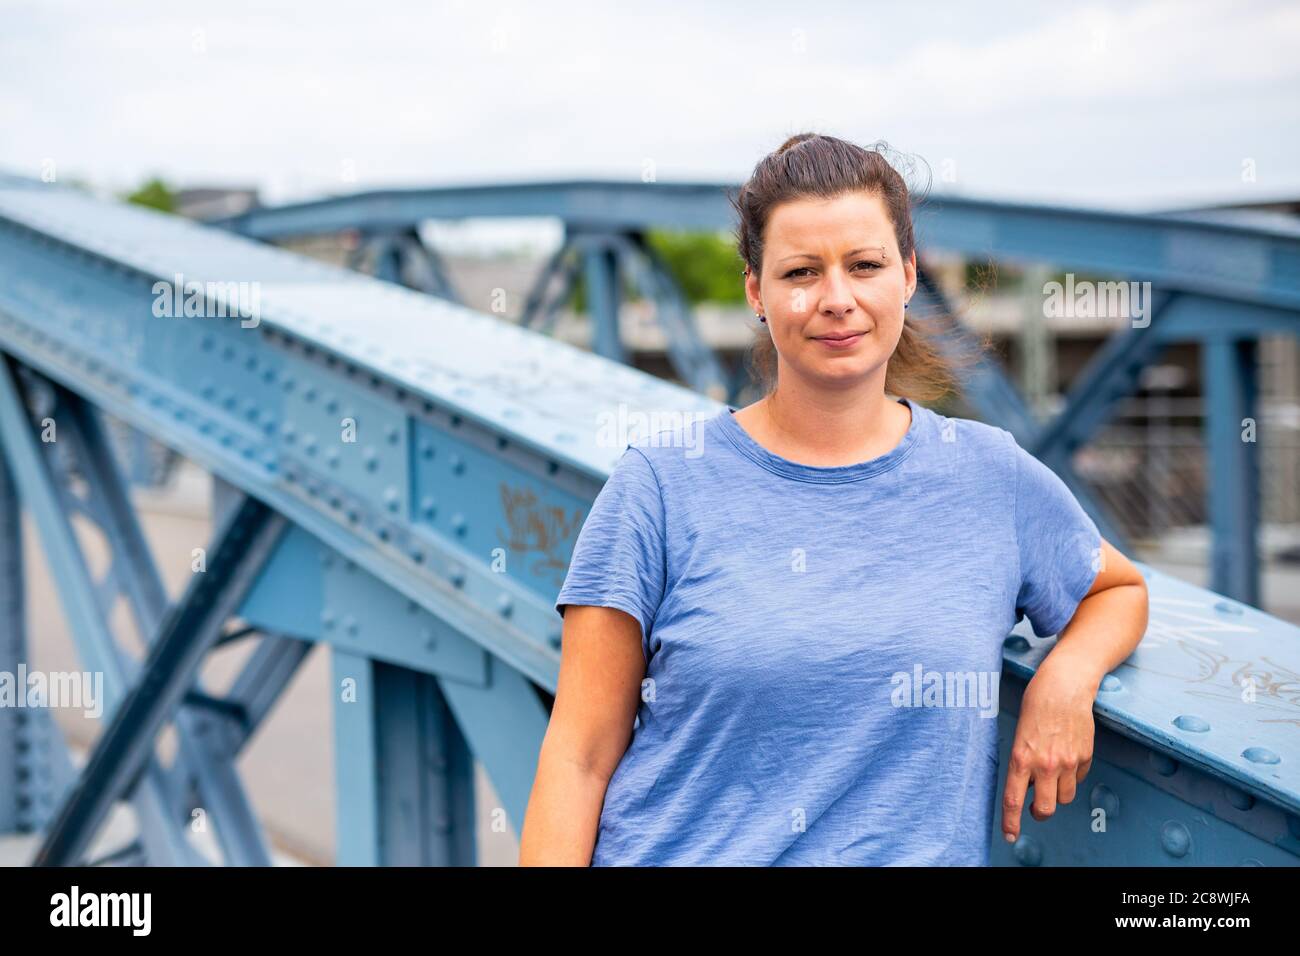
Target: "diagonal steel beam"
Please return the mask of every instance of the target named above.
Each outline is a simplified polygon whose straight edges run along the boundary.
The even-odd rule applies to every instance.
[[[1158,333],[1161,322],[1177,299],[1177,294],[1164,293],[1156,295],[1149,324],[1141,327],[1129,326],[1110,336],[1077,377],[1067,395],[1063,409],[1033,437],[1031,451],[1046,461],[1060,460],[1088,441],[1091,436],[1110,416],[1118,401],[1132,394],[1138,386],[1141,370],[1156,359],[1168,344]]]
[[[205,728],[205,738],[214,756],[228,762],[237,757],[256,732],[315,645],[310,641],[279,635],[268,634],[262,638],[225,695],[209,701],[206,713],[210,723]],[[188,815],[191,807],[183,806],[182,813]]]
[[[156,642],[151,647],[140,676],[97,741],[86,767],[57,815],[35,859],[36,866],[77,864],[115,800],[133,790],[152,757],[156,736],[193,683],[204,656],[219,639],[224,621],[238,609],[288,522],[254,497],[246,497],[224,520],[204,572],[195,575],[181,600],[170,610]]]
[[[91,670],[103,674],[103,712],[107,715],[117,709],[129,679],[122,654],[97,607],[96,589],[50,471],[49,462],[36,440],[16,372],[19,364],[7,355],[0,355],[0,440],[25,503],[40,530],[46,555],[62,595],[65,614],[81,657]],[[169,791],[161,766],[152,759],[144,769],[144,780],[133,796],[147,856],[158,865],[202,864],[203,860],[171,822]]]
[[[128,599],[139,630],[147,645],[155,640],[169,604],[165,590],[135,515],[123,476],[113,455],[112,447],[93,407],[76,393],[46,379],[54,399],[55,414],[88,487],[87,514],[103,531],[113,555],[112,571],[105,585],[119,587]],[[230,758],[213,749],[211,726],[215,719],[205,708],[182,706],[176,720],[179,747],[178,760],[168,775],[173,792],[188,794],[189,787],[175,777],[195,777],[202,805],[218,822],[217,835],[225,860],[231,865],[264,866],[271,863],[266,841]],[[191,808],[185,806],[183,819],[188,822]],[[112,603],[103,605],[105,615]]]
[[[536,327],[540,330],[543,323],[538,320],[550,317],[556,309],[551,303],[563,303],[571,293],[576,280],[576,274],[568,262],[574,252],[567,236],[560,246],[551,256],[538,274],[525,298],[525,304],[518,324],[523,328]],[[556,277],[561,278],[561,286],[554,295],[549,294],[552,284]]]
[[[647,239],[644,233],[637,231],[628,236],[617,236],[621,256],[627,263],[627,269],[647,296],[654,301],[656,317],[665,334],[669,357],[678,375],[694,389],[719,401],[727,400],[727,373],[714,351],[703,338],[690,303],[668,263]]]

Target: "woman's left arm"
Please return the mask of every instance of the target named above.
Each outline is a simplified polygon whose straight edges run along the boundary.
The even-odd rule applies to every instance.
[[[1053,814],[1058,803],[1070,803],[1091,765],[1094,740],[1093,706],[1102,678],[1131,655],[1145,633],[1148,621],[1148,593],[1142,573],[1123,555],[1102,538],[1100,571],[1069,623],[1058,635],[1056,645],[1038,667],[1023,695],[1004,789],[1002,830],[1009,843],[1019,837],[1022,808],[1031,782],[1035,796],[1029,813],[1042,822]]]

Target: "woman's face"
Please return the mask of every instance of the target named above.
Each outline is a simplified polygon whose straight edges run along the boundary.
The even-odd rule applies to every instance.
[[[902,260],[894,231],[879,195],[855,191],[831,199],[809,198],[789,201],[774,208],[767,223],[760,280],[751,273],[746,280],[747,296],[754,310],[765,317],[780,361],[802,377],[839,385],[852,384],[878,373],[883,383],[884,371],[902,333],[904,304],[915,290],[915,253]]]

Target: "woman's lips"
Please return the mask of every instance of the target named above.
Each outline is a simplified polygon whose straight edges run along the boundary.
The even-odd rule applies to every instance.
[[[816,338],[815,340],[832,350],[845,350],[854,347],[867,333],[863,332],[852,335],[846,338]]]

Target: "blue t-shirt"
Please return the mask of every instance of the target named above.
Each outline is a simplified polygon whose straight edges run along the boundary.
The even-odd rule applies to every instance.
[[[607,786],[591,865],[987,865],[998,780],[997,712],[1003,641],[1024,613],[1038,637],[1055,635],[1068,623],[1099,569],[1099,531],[1058,476],[1019,446],[1008,431],[968,419],[945,417],[907,398],[912,417],[906,436],[892,450],[867,462],[825,468],[796,463],[769,452],[741,427],[729,406],[712,417],[638,438],[624,451],[584,520],[557,603],[620,608],[640,622],[647,667],[631,741]]]

